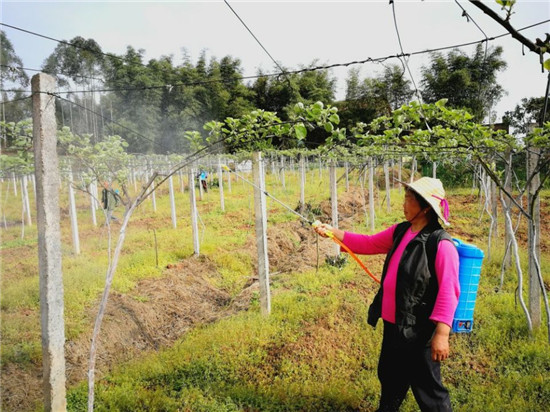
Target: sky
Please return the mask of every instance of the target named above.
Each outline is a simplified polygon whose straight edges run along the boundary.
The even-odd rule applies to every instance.
[[[400,54],[397,31],[405,54],[474,42],[506,33],[505,29],[467,1],[395,0],[394,4],[396,27],[391,5],[388,0],[340,1],[228,1],[231,8],[223,1],[176,1],[162,2],[140,1],[18,1],[2,0],[0,22],[56,39],[68,41],[77,36],[94,39],[105,53],[124,54],[128,45],[145,51],[145,60],[172,54],[175,65],[182,61],[184,50],[194,64],[203,50],[208,58],[221,58],[228,55],[241,60],[244,76],[255,76],[260,69],[265,73],[279,72],[272,58],[285,69],[299,69],[307,66],[340,64]],[[490,47],[502,46],[504,50],[502,57],[508,64],[506,71],[499,73],[498,80],[508,93],[494,108],[498,122],[505,111],[514,109],[523,97],[543,97],[548,79],[548,74],[542,73],[539,58],[510,36],[487,42]],[[39,69],[59,43],[1,25],[26,68]],[[510,21],[518,29],[550,19],[550,0],[519,0]],[[365,63],[332,69],[331,74],[338,78],[336,96],[339,100],[345,96],[345,80],[351,67],[360,67],[360,77],[374,77],[384,69],[381,64]],[[408,60],[414,82],[420,86],[420,68],[428,64],[429,54],[412,55]],[[545,38],[545,33],[550,33],[550,22],[521,32],[528,39]],[[472,55],[475,45],[461,48],[467,55]],[[485,2],[501,14],[499,6],[492,0]],[[237,14],[263,46],[262,48],[235,14]],[[384,64],[400,64],[398,59],[388,59]],[[463,16],[463,9],[470,15],[469,19]]]

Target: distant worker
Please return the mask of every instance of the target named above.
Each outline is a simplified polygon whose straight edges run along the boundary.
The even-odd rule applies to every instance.
[[[103,208],[105,211],[107,217],[107,221],[113,220],[117,221],[118,219],[112,214],[115,208],[118,204],[119,197],[118,192],[118,188],[115,192],[111,187],[110,189],[108,182],[104,182],[104,186],[102,192],[102,200]]]
[[[206,171],[204,170],[202,170],[199,176],[200,184],[201,184],[204,191],[207,192],[207,179],[208,175]]]

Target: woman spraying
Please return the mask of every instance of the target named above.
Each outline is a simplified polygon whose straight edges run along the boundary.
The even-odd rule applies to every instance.
[[[422,411],[452,411],[448,390],[442,384],[439,364],[449,356],[449,335],[459,295],[458,254],[450,236],[439,224],[438,217],[448,226],[448,205],[445,199],[445,192],[440,180],[424,177],[410,184],[402,183],[407,187],[403,207],[405,221],[371,236],[342,231],[325,224],[318,225],[315,229],[318,234],[324,237],[330,232],[353,252],[360,254],[387,254],[383,270],[380,288],[369,308],[368,323],[374,327],[381,316],[384,326],[383,339],[378,366],[378,375],[381,385],[380,411],[398,411],[410,386]]]

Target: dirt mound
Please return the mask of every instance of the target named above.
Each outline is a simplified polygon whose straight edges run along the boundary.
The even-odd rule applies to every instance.
[[[216,268],[208,258],[200,256],[190,258],[168,267],[164,277],[157,279],[150,279],[140,282],[134,290],[127,294],[111,293],[103,323],[98,347],[97,370],[98,376],[109,369],[110,365],[128,360],[145,351],[158,349],[168,346],[181,337],[190,329],[199,324],[209,323],[235,312],[230,305],[230,296],[225,292],[212,286],[206,278],[216,275]],[[66,343],[66,353],[69,382],[76,382],[85,379],[89,353],[90,332],[75,341]]]
[[[268,256],[270,268],[270,272],[300,272],[305,271],[325,263],[325,257],[334,255],[334,243],[327,239],[319,238],[308,223],[298,219],[296,221],[279,224],[275,226],[268,225],[267,235],[268,245]],[[339,227],[344,230],[351,228],[351,220],[359,213],[363,213],[363,197],[359,191],[345,193],[338,198]],[[323,222],[331,223],[331,201],[323,201],[315,209],[320,212],[320,216],[314,216]],[[251,255],[253,262],[257,265],[256,242],[255,236],[250,236],[243,249]]]
[[[102,325],[97,352],[96,371],[96,379],[108,372],[115,364],[129,360],[146,352],[169,346],[191,329],[199,325],[209,323],[248,308],[255,284],[248,288],[236,298],[232,300],[227,293],[212,286],[207,279],[217,275],[215,265],[205,256],[189,258],[168,267],[163,277],[143,280],[129,294],[111,293]],[[35,410],[35,405],[42,400],[42,365],[32,365],[25,369],[13,364],[4,366],[2,375],[10,378],[2,381],[2,409],[8,411]],[[88,331],[77,338],[66,342],[66,355],[67,385],[73,385],[87,379],[87,374],[92,327]],[[92,326],[97,312],[97,306],[87,312],[88,323]]]

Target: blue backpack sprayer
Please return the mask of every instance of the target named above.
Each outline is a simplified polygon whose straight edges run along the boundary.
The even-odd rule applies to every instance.
[[[482,262],[485,255],[482,250],[473,245],[465,243],[458,239],[453,238],[456,247],[459,255],[459,273],[460,293],[458,305],[454,315],[452,327],[452,331],[456,333],[467,332],[471,332],[473,327],[473,315],[478,288]]]
[[[459,274],[460,294],[458,304],[453,318],[452,331],[455,333],[467,333],[472,331],[473,325],[473,315],[479,282],[482,262],[484,255],[482,250],[473,245],[465,243],[458,239],[452,238],[459,255]],[[268,197],[274,200],[292,213],[296,215],[309,224],[314,227],[321,223],[318,221],[311,221],[282,202],[267,192],[229,168],[227,165],[222,166],[227,172],[232,173],[254,187],[258,188]],[[380,282],[351,250],[328,231],[327,236],[340,245],[365,271],[372,279],[378,283]]]

